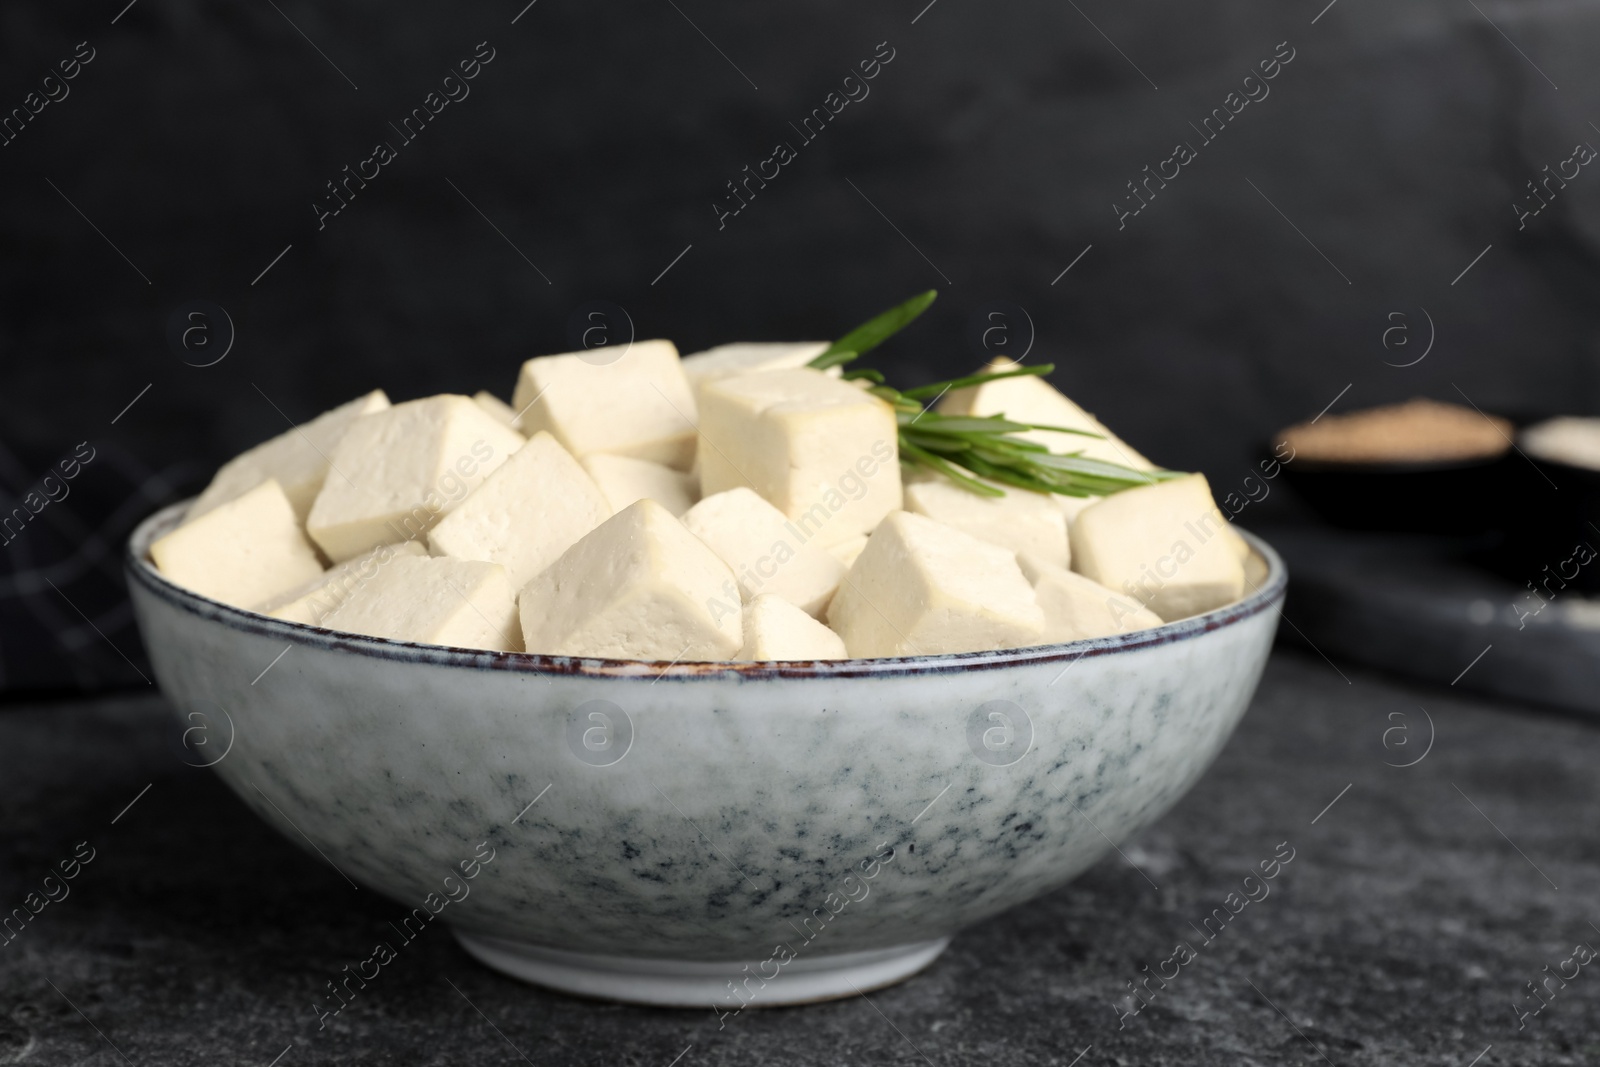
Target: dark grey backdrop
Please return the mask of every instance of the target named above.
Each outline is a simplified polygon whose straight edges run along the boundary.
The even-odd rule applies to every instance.
[[[1056,361],[1058,383],[1160,462],[1207,471],[1220,495],[1248,474],[1257,444],[1276,427],[1321,411],[1425,394],[1513,411],[1592,410],[1600,176],[1584,169],[1520,227],[1514,206],[1527,183],[1600,136],[1593,57],[1600,20],[1595,8],[1466,0],[1171,3],[798,2],[756,5],[677,0],[315,5],[298,0],[111,0],[89,4],[12,3],[0,10],[0,114],[63,91],[1,149],[0,479],[9,505],[79,441],[92,441],[98,459],[0,557],[0,688],[139,682],[137,646],[115,578],[117,542],[144,511],[194,488],[229,454],[377,384],[397,398],[486,386],[507,394],[520,359],[566,347],[573,310],[596,299],[624,307],[642,336],[669,336],[685,351],[731,339],[829,338],[892,301],[933,285],[944,295],[925,321],[878,362],[905,383],[966,371],[978,360],[972,321],[1003,304],[1020,345],[1032,321],[1034,358]],[[209,300],[231,316],[237,339],[220,364],[168,344],[168,321],[189,300]],[[411,144],[391,129],[483,41],[495,57]],[[792,129],[864,59],[891,48],[895,57],[811,144]],[[398,155],[320,232],[313,204],[385,139]],[[714,203],[784,140],[798,156],[721,230]],[[1295,55],[1211,143],[1194,130],[1265,58]],[[1115,203],[1184,139],[1199,154],[1120,230]],[[42,81],[64,59],[94,54],[65,85]]]

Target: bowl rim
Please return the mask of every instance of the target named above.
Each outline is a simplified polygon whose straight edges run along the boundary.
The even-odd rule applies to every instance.
[[[482,650],[359,635],[271,617],[221,602],[177,585],[158,571],[147,551],[157,536],[175,527],[191,501],[183,500],[155,511],[136,526],[125,545],[124,566],[129,583],[187,613],[241,632],[277,638],[295,644],[354,654],[369,658],[529,676],[630,678],[651,683],[662,680],[681,682],[707,678],[816,678],[940,674],[1067,661],[1109,655],[1190,640],[1237,623],[1273,607],[1280,611],[1287,584],[1287,569],[1281,557],[1263,539],[1237,526],[1233,527],[1266,562],[1267,576],[1250,595],[1212,611],[1156,627],[1112,636],[1020,648],[888,658],[803,661],[706,661],[622,660]]]

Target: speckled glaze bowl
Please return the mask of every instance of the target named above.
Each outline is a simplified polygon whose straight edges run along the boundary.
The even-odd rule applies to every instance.
[[[216,722],[208,762],[252,809],[343,877],[396,899],[394,948],[439,918],[477,959],[512,975],[572,993],[719,1012],[849,995],[902,980],[931,962],[957,931],[1064,884],[1166,811],[1205,772],[1244,712],[1265,665],[1286,583],[1280,558],[1256,538],[1258,591],[1228,608],[1151,630],[1070,644],[972,654],[776,665],[624,662],[470,651],[362,637],[275,620],[209,600],[167,582],[148,561],[147,546],[181,517],[182,505],[154,514],[132,535],[126,567],[139,625],[162,688],[185,723]]]

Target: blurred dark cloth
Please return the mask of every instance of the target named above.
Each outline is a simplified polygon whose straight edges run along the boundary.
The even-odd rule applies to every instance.
[[[29,690],[117,688],[148,685],[149,669],[138,639],[121,572],[126,539],[135,525],[154,509],[190,492],[209,472],[194,460],[178,460],[157,471],[115,439],[88,442],[93,458],[69,481],[61,477],[62,456],[32,464],[0,444],[0,517],[5,523],[0,550],[0,689]]]

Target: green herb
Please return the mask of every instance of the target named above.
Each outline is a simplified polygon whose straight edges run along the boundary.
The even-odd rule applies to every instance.
[[[816,369],[825,369],[850,362],[874,348],[919,317],[937,297],[937,290],[928,290],[862,324],[835,342],[809,364]]]
[[[1102,435],[1081,429],[1008,420],[1003,416],[950,416],[926,409],[923,400],[936,401],[950,391],[1012,377],[1049,375],[1055,366],[1045,364],[970,375],[901,391],[886,384],[884,374],[871,368],[853,368],[842,373],[846,380],[865,380],[873,383],[866,391],[888,402],[895,411],[899,428],[899,451],[902,462],[932,469],[973,493],[993,497],[1005,496],[1005,491],[989,483],[995,482],[1023,489],[1078,497],[1103,496],[1129,488],[1183,476],[1181,472],[1140,470],[1082,456],[1080,452],[1059,453],[1015,435],[1030,430],[1045,430],[1094,438]],[[938,293],[930,290],[879,315],[846,334],[808,364],[819,370],[848,364],[907,326],[933,302]]]

